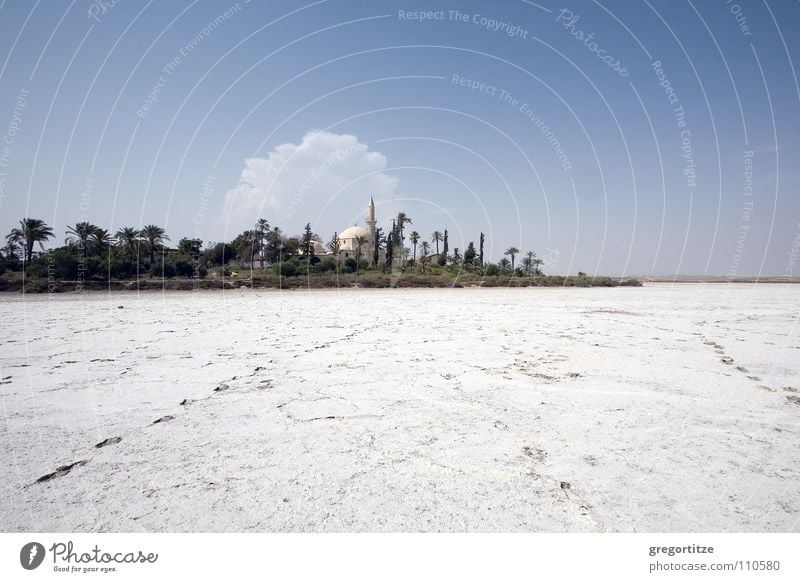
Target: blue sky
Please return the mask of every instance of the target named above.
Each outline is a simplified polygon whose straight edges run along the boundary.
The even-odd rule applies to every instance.
[[[46,219],[62,240],[65,227],[83,218],[109,229],[153,223],[165,225],[173,241],[188,235],[211,241],[230,239],[261,217],[295,235],[309,221],[324,240],[363,218],[369,195],[374,194],[380,225],[388,228],[390,217],[403,209],[423,236],[447,228],[454,248],[487,233],[487,252],[495,261],[509,245],[538,252],[550,273],[773,275],[799,274],[791,260],[800,232],[799,160],[800,94],[797,81],[799,5],[795,2],[610,2],[400,2],[392,1],[244,2],[46,2],[6,0],[0,6],[5,33],[0,39],[0,226],[5,233],[24,215]],[[421,22],[413,12],[433,12]]]

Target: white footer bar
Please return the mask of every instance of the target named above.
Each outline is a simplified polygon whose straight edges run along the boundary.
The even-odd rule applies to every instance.
[[[0,534],[0,580],[178,580],[195,579],[248,580],[483,580],[613,580],[617,581],[718,580],[800,580],[798,552],[799,534],[140,534],[55,534]]]

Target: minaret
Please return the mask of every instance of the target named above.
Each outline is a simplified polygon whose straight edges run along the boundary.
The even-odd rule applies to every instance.
[[[368,207],[366,223],[368,231],[371,239],[374,243],[374,239],[376,231],[375,206],[372,197],[370,199],[370,203]]]

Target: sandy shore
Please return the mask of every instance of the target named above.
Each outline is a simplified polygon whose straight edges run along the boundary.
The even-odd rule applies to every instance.
[[[653,285],[637,288],[591,289],[491,289],[169,293],[0,296],[0,397],[0,463],[0,530],[18,531],[800,531],[800,341],[798,285]]]

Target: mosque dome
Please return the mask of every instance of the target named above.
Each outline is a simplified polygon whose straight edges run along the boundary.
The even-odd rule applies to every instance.
[[[375,209],[374,203],[371,197],[367,211],[366,228],[354,225],[343,230],[338,236],[340,243],[340,251],[344,251],[346,256],[350,253],[359,252],[359,247],[362,254],[365,248],[369,249],[374,242],[374,238],[376,230]],[[356,239],[360,237],[363,241],[360,246]]]
[[[357,226],[353,226],[348,228],[343,231],[338,235],[339,239],[343,241],[346,240],[354,239],[359,236],[364,238],[365,240],[369,238],[370,234],[368,230],[362,227]]]

